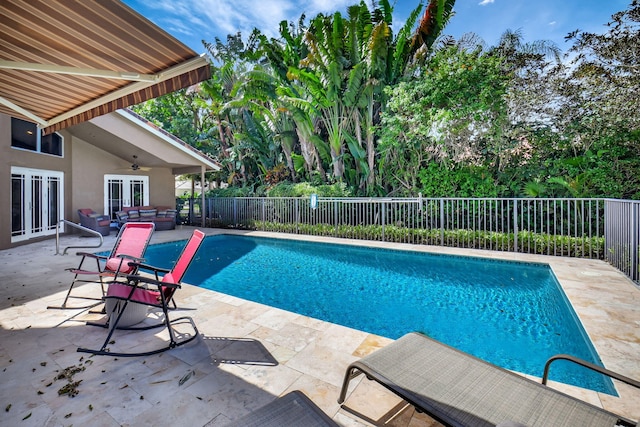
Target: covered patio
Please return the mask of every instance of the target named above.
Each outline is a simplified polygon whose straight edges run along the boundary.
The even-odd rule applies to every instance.
[[[62,219],[78,221],[77,209],[89,208],[99,213],[112,214],[122,206],[142,205],[146,202],[164,206],[174,204],[174,176],[187,173],[203,173],[217,167],[212,160],[124,109],[152,98],[197,84],[211,76],[209,58],[195,52],[120,1],[91,2],[6,0],[0,4],[0,125],[0,203],[9,207],[11,214],[0,216],[0,248],[7,248],[54,234]],[[109,198],[110,184],[120,193]],[[149,195],[144,201],[132,199],[139,194]],[[51,182],[50,189],[39,185],[40,180]]]
[[[102,316],[78,310],[48,310],[47,306],[61,304],[72,276],[63,269],[77,264],[76,255],[56,256],[54,242],[50,240],[0,251],[0,272],[3,297],[0,302],[0,401],[5,409],[0,425],[152,425],[217,426],[239,417],[293,390],[301,390],[339,424],[349,426],[380,424],[387,420],[394,426],[425,426],[438,425],[383,389],[359,378],[348,398],[346,405],[367,418],[358,417],[338,406],[337,399],[344,372],[349,363],[390,342],[385,338],[193,286],[186,286],[176,294],[180,314],[193,317],[201,336],[192,343],[159,355],[143,358],[90,357],[75,351],[78,346],[96,346],[104,339],[105,330],[83,324]],[[635,378],[640,377],[639,350],[640,292],[625,276],[602,261],[499,253],[485,251],[457,250],[467,255],[549,262],[598,351],[606,367]],[[617,384],[620,398],[555,383],[551,386],[632,419],[639,419],[640,392]],[[141,348],[163,338],[151,332],[130,332],[117,335],[118,344]],[[193,228],[180,226],[177,230],[153,234],[152,244],[188,238]],[[398,244],[384,246],[444,252],[450,249]],[[87,238],[65,236],[62,246],[88,242]],[[77,395],[59,394],[64,387],[77,381]],[[322,239],[349,244],[384,245],[376,242]],[[104,248],[110,248],[115,236],[105,238]],[[94,285],[85,285],[86,292],[99,292]],[[283,237],[272,233],[251,232],[255,235]],[[78,373],[56,380],[62,373],[71,373],[78,368]],[[308,236],[287,236],[287,238],[315,239]],[[208,235],[223,232],[207,228]]]

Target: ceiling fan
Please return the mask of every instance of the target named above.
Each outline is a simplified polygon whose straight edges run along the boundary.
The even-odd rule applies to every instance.
[[[144,167],[139,165],[137,160],[138,158],[138,156],[137,155],[133,155],[133,162],[129,168],[126,168],[126,170],[139,171],[148,171],[152,169],[149,167]]]

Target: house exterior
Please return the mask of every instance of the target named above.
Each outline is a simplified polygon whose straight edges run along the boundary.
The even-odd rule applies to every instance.
[[[43,136],[35,124],[0,113],[0,206],[4,206],[4,213],[0,215],[0,250],[55,235],[57,230],[70,233],[69,227],[61,223],[62,219],[79,222],[77,209],[86,208],[115,217],[115,212],[126,206],[175,206],[175,176],[189,173],[198,173],[204,176],[204,172],[220,169],[218,164],[180,139],[155,126],[129,110],[121,109]]]
[[[218,168],[210,159],[124,108],[181,89],[190,87],[211,77],[211,65],[205,54],[199,54],[120,1],[80,2],[73,0],[43,1],[35,0],[2,0],[0,7],[0,163],[0,249],[48,237],[65,229],[60,220],[77,221],[77,208],[87,208],[113,216],[116,209],[129,205],[155,204],[174,205],[174,175],[186,173],[199,173]]]

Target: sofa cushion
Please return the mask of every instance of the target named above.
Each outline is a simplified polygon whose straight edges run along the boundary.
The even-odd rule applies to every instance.
[[[143,220],[150,220],[156,217],[157,210],[155,209],[140,209],[139,211],[140,219]]]
[[[167,216],[167,210],[159,210],[156,215],[157,218],[163,218]]]
[[[140,218],[140,214],[138,210],[129,210],[128,213],[129,218],[132,219],[138,219]]]

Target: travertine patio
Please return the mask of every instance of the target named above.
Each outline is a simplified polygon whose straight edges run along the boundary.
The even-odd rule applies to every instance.
[[[350,362],[387,343],[387,339],[193,286],[186,286],[177,294],[178,314],[192,316],[199,330],[200,338],[187,345],[159,355],[143,358],[90,357],[75,351],[78,346],[97,348],[105,337],[105,330],[84,325],[85,320],[102,317],[84,310],[51,310],[47,306],[61,304],[71,279],[65,268],[77,266],[76,255],[55,255],[55,240],[48,240],[0,252],[1,299],[0,305],[0,402],[3,408],[0,426],[36,426],[81,425],[102,426],[135,425],[218,426],[251,411],[292,390],[301,390],[342,426],[370,425],[367,421],[340,408],[336,401],[346,367]],[[640,378],[640,289],[619,272],[601,261],[562,258],[357,241],[321,239],[350,244],[371,245],[550,263],[606,367],[636,379]],[[434,424],[425,415],[417,414],[388,392],[361,379],[347,401],[349,407],[379,423],[391,418],[389,425],[426,426]],[[640,391],[616,382],[620,398],[559,384],[552,386],[632,419],[640,419]],[[159,343],[153,332],[118,332],[115,337],[118,345],[141,348]],[[74,367],[84,369],[73,375],[71,382],[79,381],[77,396],[71,398],[58,392],[70,381],[63,379],[54,380],[64,369]],[[172,231],[155,232],[152,243],[184,239],[192,232],[188,226]],[[63,247],[78,242],[91,243],[91,239],[69,236],[62,239]],[[97,285],[84,285],[81,292],[97,294]],[[102,250],[110,249],[115,238],[114,234],[106,239]],[[279,235],[284,238],[317,239],[307,236]],[[210,234],[224,232],[220,230],[204,230]],[[256,235],[279,236],[266,233],[252,233]]]

